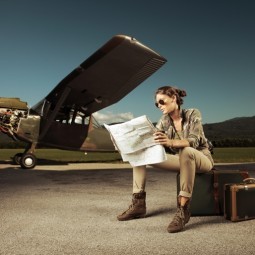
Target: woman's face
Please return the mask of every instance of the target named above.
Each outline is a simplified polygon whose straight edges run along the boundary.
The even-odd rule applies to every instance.
[[[161,110],[163,114],[168,114],[174,112],[177,108],[178,110],[178,105],[176,103],[176,96],[174,95],[171,97],[167,95],[163,94],[157,94],[156,96],[156,100],[155,105]]]

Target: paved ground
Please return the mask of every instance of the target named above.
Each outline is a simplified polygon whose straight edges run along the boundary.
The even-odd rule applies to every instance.
[[[43,254],[68,254],[115,255],[180,254],[205,254],[209,255],[226,254],[255,254],[255,220],[235,223],[226,220],[221,216],[199,217],[192,217],[184,232],[173,234],[167,233],[166,228],[175,211],[176,195],[176,173],[148,168],[147,197],[148,216],[143,219],[119,223],[115,216],[129,205],[131,198],[132,171],[130,166],[125,164],[80,164],[58,165],[39,165],[33,170],[24,170],[8,164],[0,164],[0,255]],[[255,178],[255,163],[241,165],[237,164],[227,165],[217,165],[217,169],[244,169],[249,170],[251,176]]]

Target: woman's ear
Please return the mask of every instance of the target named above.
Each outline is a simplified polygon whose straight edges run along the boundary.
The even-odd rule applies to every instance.
[[[176,95],[173,95],[171,96],[172,102],[176,102],[177,100],[177,99]]]

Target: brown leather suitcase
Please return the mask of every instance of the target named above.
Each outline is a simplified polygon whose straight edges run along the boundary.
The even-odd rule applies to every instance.
[[[253,219],[255,219],[255,179],[253,178],[246,178],[243,183],[235,184],[225,184],[224,193],[224,215],[225,219],[230,220],[234,222],[239,221]]]

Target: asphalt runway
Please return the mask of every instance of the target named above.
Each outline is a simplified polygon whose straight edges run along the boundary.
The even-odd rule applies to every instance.
[[[55,165],[38,165],[34,170],[24,170],[9,164],[0,164],[0,255],[8,255],[49,255],[61,254],[122,255],[174,254],[219,255],[255,254],[255,220],[244,221],[235,223],[225,220],[223,216],[192,217],[183,232],[170,234],[165,230],[176,210],[176,173],[152,168],[148,168],[147,195],[147,217],[143,219],[121,222],[117,221],[116,216],[129,206],[131,201],[132,187],[132,170],[129,164],[77,164]],[[255,177],[255,163],[247,164],[226,164],[216,165],[216,169],[231,169],[248,170],[251,177]]]

